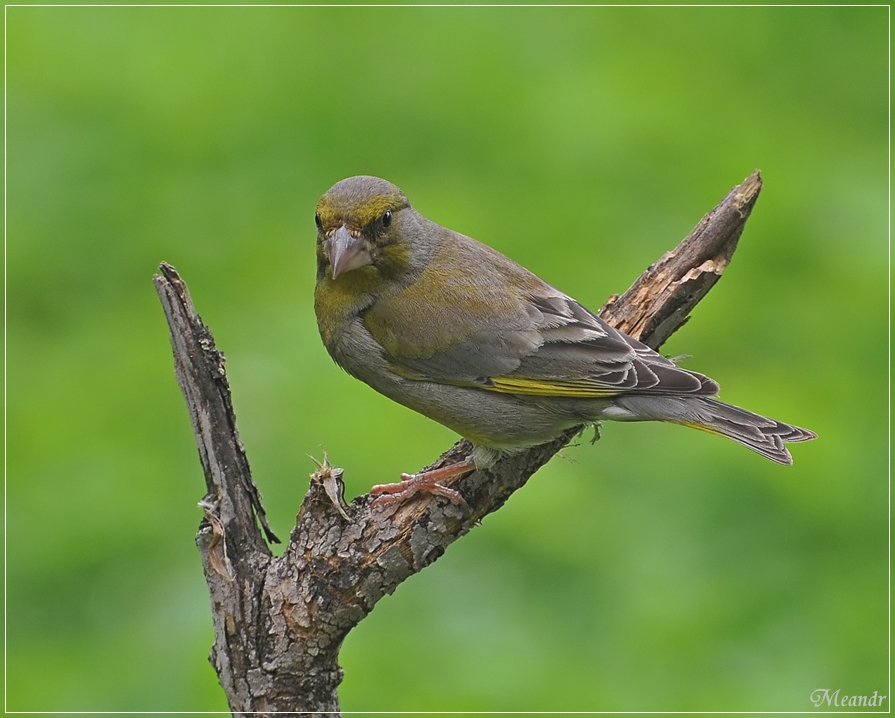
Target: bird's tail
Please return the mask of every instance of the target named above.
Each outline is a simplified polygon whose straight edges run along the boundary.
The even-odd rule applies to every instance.
[[[729,438],[779,464],[792,465],[792,458],[784,444],[812,440],[818,436],[812,431],[783,423],[707,397],[685,397],[629,396],[617,398],[615,402],[639,418],[672,422]]]

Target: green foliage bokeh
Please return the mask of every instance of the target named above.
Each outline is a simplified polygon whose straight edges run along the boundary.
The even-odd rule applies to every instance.
[[[225,354],[241,433],[274,527],[287,536],[321,445],[345,472],[350,497],[430,462],[455,439],[451,432],[380,397],[333,366],[318,340],[312,306],[314,204],[331,183],[351,174],[378,174],[400,185],[423,214],[499,249],[595,310],[674,244],[734,185],[759,166],[766,184],[727,275],[663,350],[721,381],[725,400],[817,430],[820,440],[794,448],[795,466],[779,467],[729,442],[669,425],[606,425],[598,445],[570,448],[439,561],[386,598],[344,643],[344,710],[807,710],[816,687],[864,695],[887,689],[887,246],[888,12],[886,7],[323,8],[319,7],[16,7],[7,8],[7,707],[12,710],[225,710],[226,702],[206,658],[212,637],[207,594],[193,540],[204,486],[186,411],[174,378],[167,329],[150,278],[162,259],[176,265]]]

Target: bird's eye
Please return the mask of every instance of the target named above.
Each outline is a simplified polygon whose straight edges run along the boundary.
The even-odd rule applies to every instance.
[[[319,213],[318,213],[316,214],[315,215],[315,222],[318,229],[322,229],[322,222]]]
[[[392,213],[389,209],[382,215],[382,225],[386,228],[390,226],[392,219]]]

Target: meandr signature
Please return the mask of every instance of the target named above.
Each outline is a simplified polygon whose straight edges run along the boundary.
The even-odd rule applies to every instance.
[[[884,707],[887,697],[886,695],[879,695],[877,691],[873,692],[872,696],[862,695],[840,695],[840,688],[833,691],[827,688],[813,690],[810,696],[810,700],[814,703],[815,707]]]

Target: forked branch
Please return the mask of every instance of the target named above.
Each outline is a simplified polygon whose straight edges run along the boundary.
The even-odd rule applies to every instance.
[[[443,498],[422,494],[404,503],[373,507],[369,493],[342,507],[342,471],[325,464],[313,476],[284,555],[275,559],[263,539],[276,540],[267,523],[237,429],[222,355],[195,310],[186,287],[174,268],[164,263],[154,279],[169,325],[178,381],[186,399],[206,480],[205,513],[197,537],[211,598],[215,640],[210,656],[233,712],[280,712],[317,714],[339,711],[337,688],[343,676],[337,658],[344,636],[370,612],[378,600],[408,577],[434,562],[453,542],[498,508],[579,431],[571,430],[551,442],[505,458],[487,470],[473,472],[453,483],[470,505],[469,513]],[[689,313],[718,280],[730,260],[762,185],[758,170],[728,194],[677,247],[649,268],[623,295],[611,298],[599,313],[606,321],[656,349],[689,318]],[[433,464],[433,468],[468,456],[472,447],[462,440]]]

